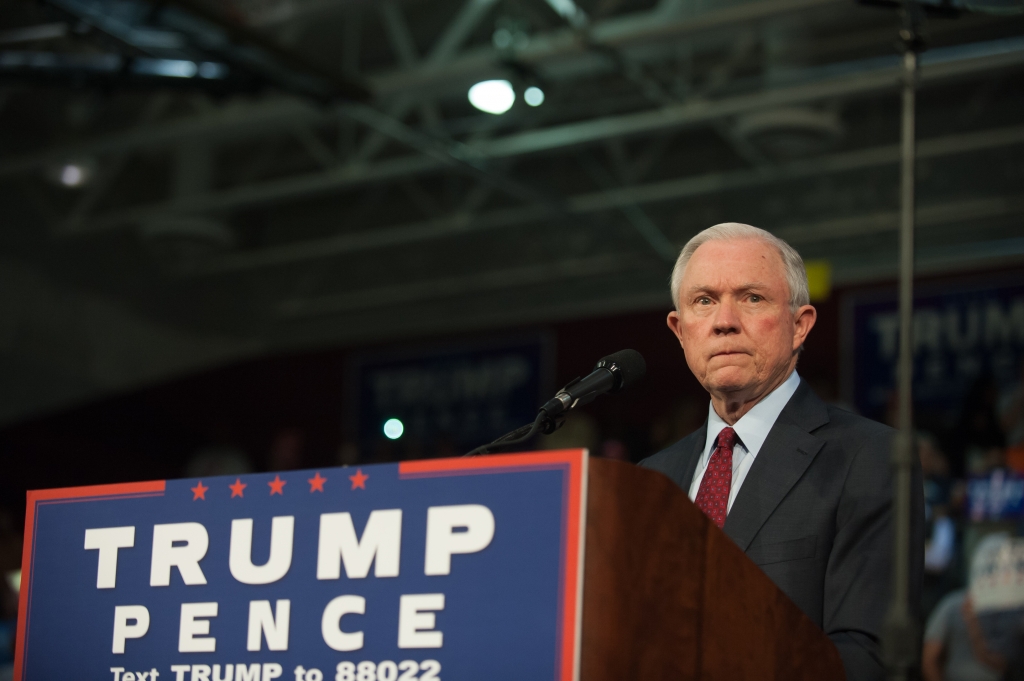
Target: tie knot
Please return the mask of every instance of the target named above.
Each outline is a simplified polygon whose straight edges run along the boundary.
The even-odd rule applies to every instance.
[[[727,449],[731,451],[738,440],[738,436],[732,427],[726,427],[718,434],[718,446]]]

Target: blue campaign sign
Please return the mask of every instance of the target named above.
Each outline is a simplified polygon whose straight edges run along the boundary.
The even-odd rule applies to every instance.
[[[347,415],[346,429],[367,453],[387,435],[430,450],[432,444],[444,439],[457,451],[465,451],[534,420],[538,406],[552,393],[551,370],[552,340],[544,333],[450,346],[379,352],[355,357],[347,369],[349,403],[353,411]],[[386,426],[389,422],[402,424],[393,434]]]
[[[415,461],[362,467],[47,490],[29,492],[15,680],[44,681],[61,678],[118,681],[407,681],[502,679],[577,679],[587,458],[584,449],[529,454]]]
[[[1024,477],[998,468],[988,476],[971,478],[968,482],[966,493],[966,504],[969,517],[974,521],[1010,519],[1024,517]]]
[[[969,387],[980,376],[991,375],[1000,388],[1006,388],[1019,379],[1024,356],[1024,286],[1018,281],[975,281],[920,286],[915,293],[913,325],[913,392],[915,404],[955,418]],[[881,420],[894,392],[899,342],[899,322],[895,291],[856,293],[844,300],[844,394],[862,414]]]

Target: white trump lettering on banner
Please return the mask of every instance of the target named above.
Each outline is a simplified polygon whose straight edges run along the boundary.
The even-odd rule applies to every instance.
[[[351,614],[365,614],[365,598],[353,595],[343,595],[335,598],[328,603],[322,615],[321,630],[324,641],[332,650],[346,652],[362,649],[364,641],[363,631],[348,633],[341,630],[341,620],[344,615]]]
[[[235,664],[235,681],[260,681],[261,665],[257,663],[253,663],[247,666],[244,664]]]
[[[141,605],[115,606],[114,619],[112,653],[122,655],[125,651],[125,644],[127,639],[137,639],[143,637],[148,631],[150,623],[150,617],[148,609]]]
[[[961,352],[986,349],[1014,344],[1024,346],[1024,297],[1017,297],[1005,304],[997,300],[988,300],[983,307],[965,307],[951,306],[944,309],[922,306],[915,309],[913,333],[915,355],[923,350],[934,353],[942,351]],[[872,317],[870,323],[878,338],[879,355],[886,359],[895,359],[898,348],[899,322],[897,313],[879,313]]]
[[[271,681],[281,676],[283,672],[282,666],[277,663],[253,663],[248,665],[241,663],[236,664],[227,664],[223,666],[223,677],[220,664],[207,665],[203,664],[187,665],[172,665],[170,670],[176,674],[175,681]],[[151,680],[156,681],[155,669],[149,672]],[[140,674],[135,681],[147,681]],[[125,681],[123,676],[120,681]],[[186,679],[187,674],[191,675]]]
[[[436,617],[433,611],[444,610],[445,598],[444,593],[430,594],[402,595],[400,599],[400,606],[398,636],[398,648],[441,648],[443,641],[443,633],[435,630],[436,622]]]
[[[294,516],[273,517],[271,528],[270,554],[266,563],[259,566],[253,564],[251,555],[253,524],[253,518],[236,519],[232,521],[230,542],[229,561],[230,572],[239,582],[256,585],[267,584],[280,580],[289,570],[292,558],[294,527]]]
[[[202,602],[198,603],[181,603],[178,652],[216,652],[216,639],[208,635],[210,631],[210,622],[207,618],[217,617],[219,605],[215,602]]]
[[[397,577],[399,573],[402,515],[402,509],[372,510],[360,540],[357,536],[351,516],[348,512],[321,514],[320,521],[317,567],[317,580],[339,579],[342,562],[348,578],[365,578],[376,557],[375,577]]]
[[[275,651],[286,651],[288,646],[290,611],[290,600],[276,600],[276,617],[268,600],[250,601],[248,626],[247,651],[261,651],[262,639],[266,638],[268,650]]]
[[[169,586],[171,567],[177,567],[184,583],[188,585],[200,585],[208,583],[199,565],[199,561],[205,557],[209,543],[208,533],[203,525],[195,522],[154,525],[153,534],[150,586]],[[180,546],[175,546],[175,542],[185,542]]]
[[[97,576],[96,589],[110,589],[115,588],[118,551],[121,548],[130,548],[134,546],[135,526],[115,527],[87,529],[85,533],[84,548],[88,550],[98,550]]]
[[[451,571],[451,555],[456,554],[478,553],[488,546],[493,538],[495,527],[493,514],[487,507],[480,505],[433,506],[428,509],[425,558],[425,575],[448,575]]]
[[[1012,539],[1005,535],[993,535],[983,540],[977,549],[971,567],[970,594],[974,610],[978,613],[1024,608],[1024,539]]]

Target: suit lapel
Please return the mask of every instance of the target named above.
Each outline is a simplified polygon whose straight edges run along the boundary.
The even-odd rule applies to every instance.
[[[825,442],[810,433],[829,421],[825,404],[802,381],[796,392],[782,412],[770,432],[747,475],[726,520],[724,531],[745,551],[774,510],[802,476]]]
[[[696,468],[703,453],[706,442],[708,422],[705,420],[704,424],[696,433],[690,451],[684,453],[686,458],[681,462],[683,463],[681,478],[678,483],[683,490],[688,493],[693,479]]]

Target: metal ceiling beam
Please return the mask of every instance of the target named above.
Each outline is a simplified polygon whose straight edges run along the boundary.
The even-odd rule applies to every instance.
[[[518,133],[449,150],[453,156],[470,158],[473,163],[557,149],[620,137],[702,125],[726,117],[769,108],[887,91],[894,88],[901,68],[884,61],[883,67],[834,78],[715,100],[697,100],[646,111],[585,121]],[[173,212],[223,211],[300,197],[416,173],[435,171],[448,166],[443,160],[417,156],[390,160],[371,165],[352,165],[334,170],[239,187],[185,200],[176,200],[116,211],[95,218],[83,231],[122,227],[154,213]],[[1014,40],[960,48],[967,57],[957,60],[941,50],[931,52],[932,64],[922,75],[923,85],[980,71],[987,72],[997,68],[1024,64],[1024,40]],[[6,166],[0,162],[0,175]]]
[[[662,286],[648,290],[610,295],[603,289],[589,298],[534,295],[523,298],[520,306],[476,306],[470,314],[440,314],[437,309],[427,304],[404,307],[403,314],[394,314],[392,309],[357,311],[350,316],[339,314],[331,316],[280,317],[276,336],[281,346],[293,349],[317,347],[328,341],[334,344],[365,344],[401,338],[422,338],[425,334],[438,333],[452,334],[521,325],[557,322],[650,310],[667,311],[671,305],[668,287]],[[1004,241],[977,244],[968,249],[959,248],[956,254],[945,248],[924,248],[919,251],[916,268],[919,274],[946,274],[1024,265],[1024,243],[1008,243]],[[885,280],[897,275],[896,264],[864,264],[836,262],[832,278],[836,285]]]
[[[872,68],[866,64],[863,71],[819,79],[809,82],[714,100],[709,99],[685,102],[642,112],[586,121],[519,133],[479,143],[473,146],[485,157],[496,158],[532,153],[619,137],[703,124],[717,119],[770,108],[894,90],[901,72],[898,58],[892,58],[884,66]],[[945,59],[948,53],[941,50],[925,53],[932,58],[928,70],[922,72],[922,86],[968,74],[1024,64],[1024,40],[998,41],[990,53],[976,56],[973,50],[965,49],[962,59]]]
[[[128,130],[79,143],[0,160],[0,177],[39,170],[68,159],[175,146],[182,139],[201,137],[215,137],[218,141],[227,142],[259,135],[271,129],[290,129],[297,125],[322,123],[327,117],[324,112],[297,99],[281,98],[255,104],[235,102],[212,113],[180,120],[141,125]]]
[[[847,4],[844,0],[758,0],[743,3],[693,16],[673,16],[658,9],[616,17],[592,24],[586,32],[586,41],[581,40],[579,31],[567,28],[532,36],[529,43],[520,48],[502,51],[487,47],[470,50],[440,69],[429,65],[382,74],[369,78],[374,92],[381,97],[426,90],[436,92],[467,81],[475,81],[497,76],[508,71],[504,63],[511,60],[536,68],[546,62],[589,55],[594,47],[624,49],[636,46],[647,48],[655,41],[675,41],[688,36],[719,31],[785,14]]]
[[[230,255],[191,275],[216,274],[251,270],[271,266],[281,266],[376,249],[457,236],[463,234],[505,228],[537,221],[551,215],[544,207],[531,205],[492,211],[477,215],[460,213],[433,220],[383,228]],[[576,195],[566,200],[567,211],[580,214],[617,209],[631,205],[680,199],[724,191],[743,189],[835,173],[873,168],[898,163],[901,154],[898,144],[834,154],[816,159],[780,165],[768,171],[750,170],[708,174],[613,190]],[[1024,125],[920,141],[917,157],[927,159],[1024,143]]]
[[[456,16],[433,46],[425,61],[428,65],[436,66],[449,62],[455,55],[490,9],[496,4],[497,0],[465,0],[464,4]]]
[[[297,298],[284,301],[277,307],[277,315],[288,319],[350,313],[370,309],[415,303],[501,289],[518,288],[559,280],[588,278],[652,267],[652,259],[615,253],[522,266],[500,270],[490,270],[463,276],[447,277],[426,281],[418,281],[310,298]],[[785,227],[773,232],[796,247],[806,244],[896,231],[899,224],[899,211],[875,213],[840,220]],[[978,219],[989,219],[1009,215],[1024,214],[1024,197],[1007,196],[976,200],[958,201],[921,206],[918,211],[918,224],[924,228]]]
[[[434,68],[441,68],[454,57],[458,50],[497,0],[466,0],[459,12],[443,31],[422,62],[418,61],[412,39],[407,30],[403,30],[404,22],[400,15],[398,6],[386,4],[382,6],[383,17],[391,39],[405,44],[396,47],[404,69],[411,69],[416,64],[428,64]],[[366,162],[382,150],[389,138],[374,129],[353,157],[358,162]],[[414,107],[416,97],[404,96],[390,103],[387,109],[389,115],[401,122]],[[425,120],[432,125],[439,123],[440,117],[432,101],[424,104],[422,110]]]
[[[464,276],[448,277],[410,284],[397,284],[372,289],[306,299],[293,299],[282,302],[277,309],[278,316],[286,317],[302,317],[370,309],[381,307],[406,304],[491,290],[523,287],[572,278],[588,278],[634,269],[644,264],[650,265],[650,259],[614,254],[604,254],[598,256],[527,265],[499,270],[490,270]]]
[[[36,170],[71,157],[168,146],[183,138],[198,135],[216,135],[220,138],[235,139],[257,135],[269,129],[323,122],[331,117],[328,113],[295,100],[275,100],[270,102],[231,105],[215,113],[181,121],[142,127],[67,146],[0,161],[0,176]],[[420,89],[433,87],[462,78],[483,78],[488,73],[504,72],[506,53],[492,48],[472,50],[453,60],[459,46],[497,0],[466,0],[466,4],[435,45],[428,56],[414,68],[367,78],[373,91],[384,97],[406,92],[411,95]],[[761,0],[685,19],[672,19],[656,11],[618,17],[594,24],[588,33],[596,40],[612,46],[629,43],[644,43],[647,34],[668,38],[716,30],[781,14],[815,7],[841,4],[844,0]],[[534,37],[528,46],[514,54],[517,60],[533,64],[564,54],[583,54],[587,51],[570,30],[560,30]]]

